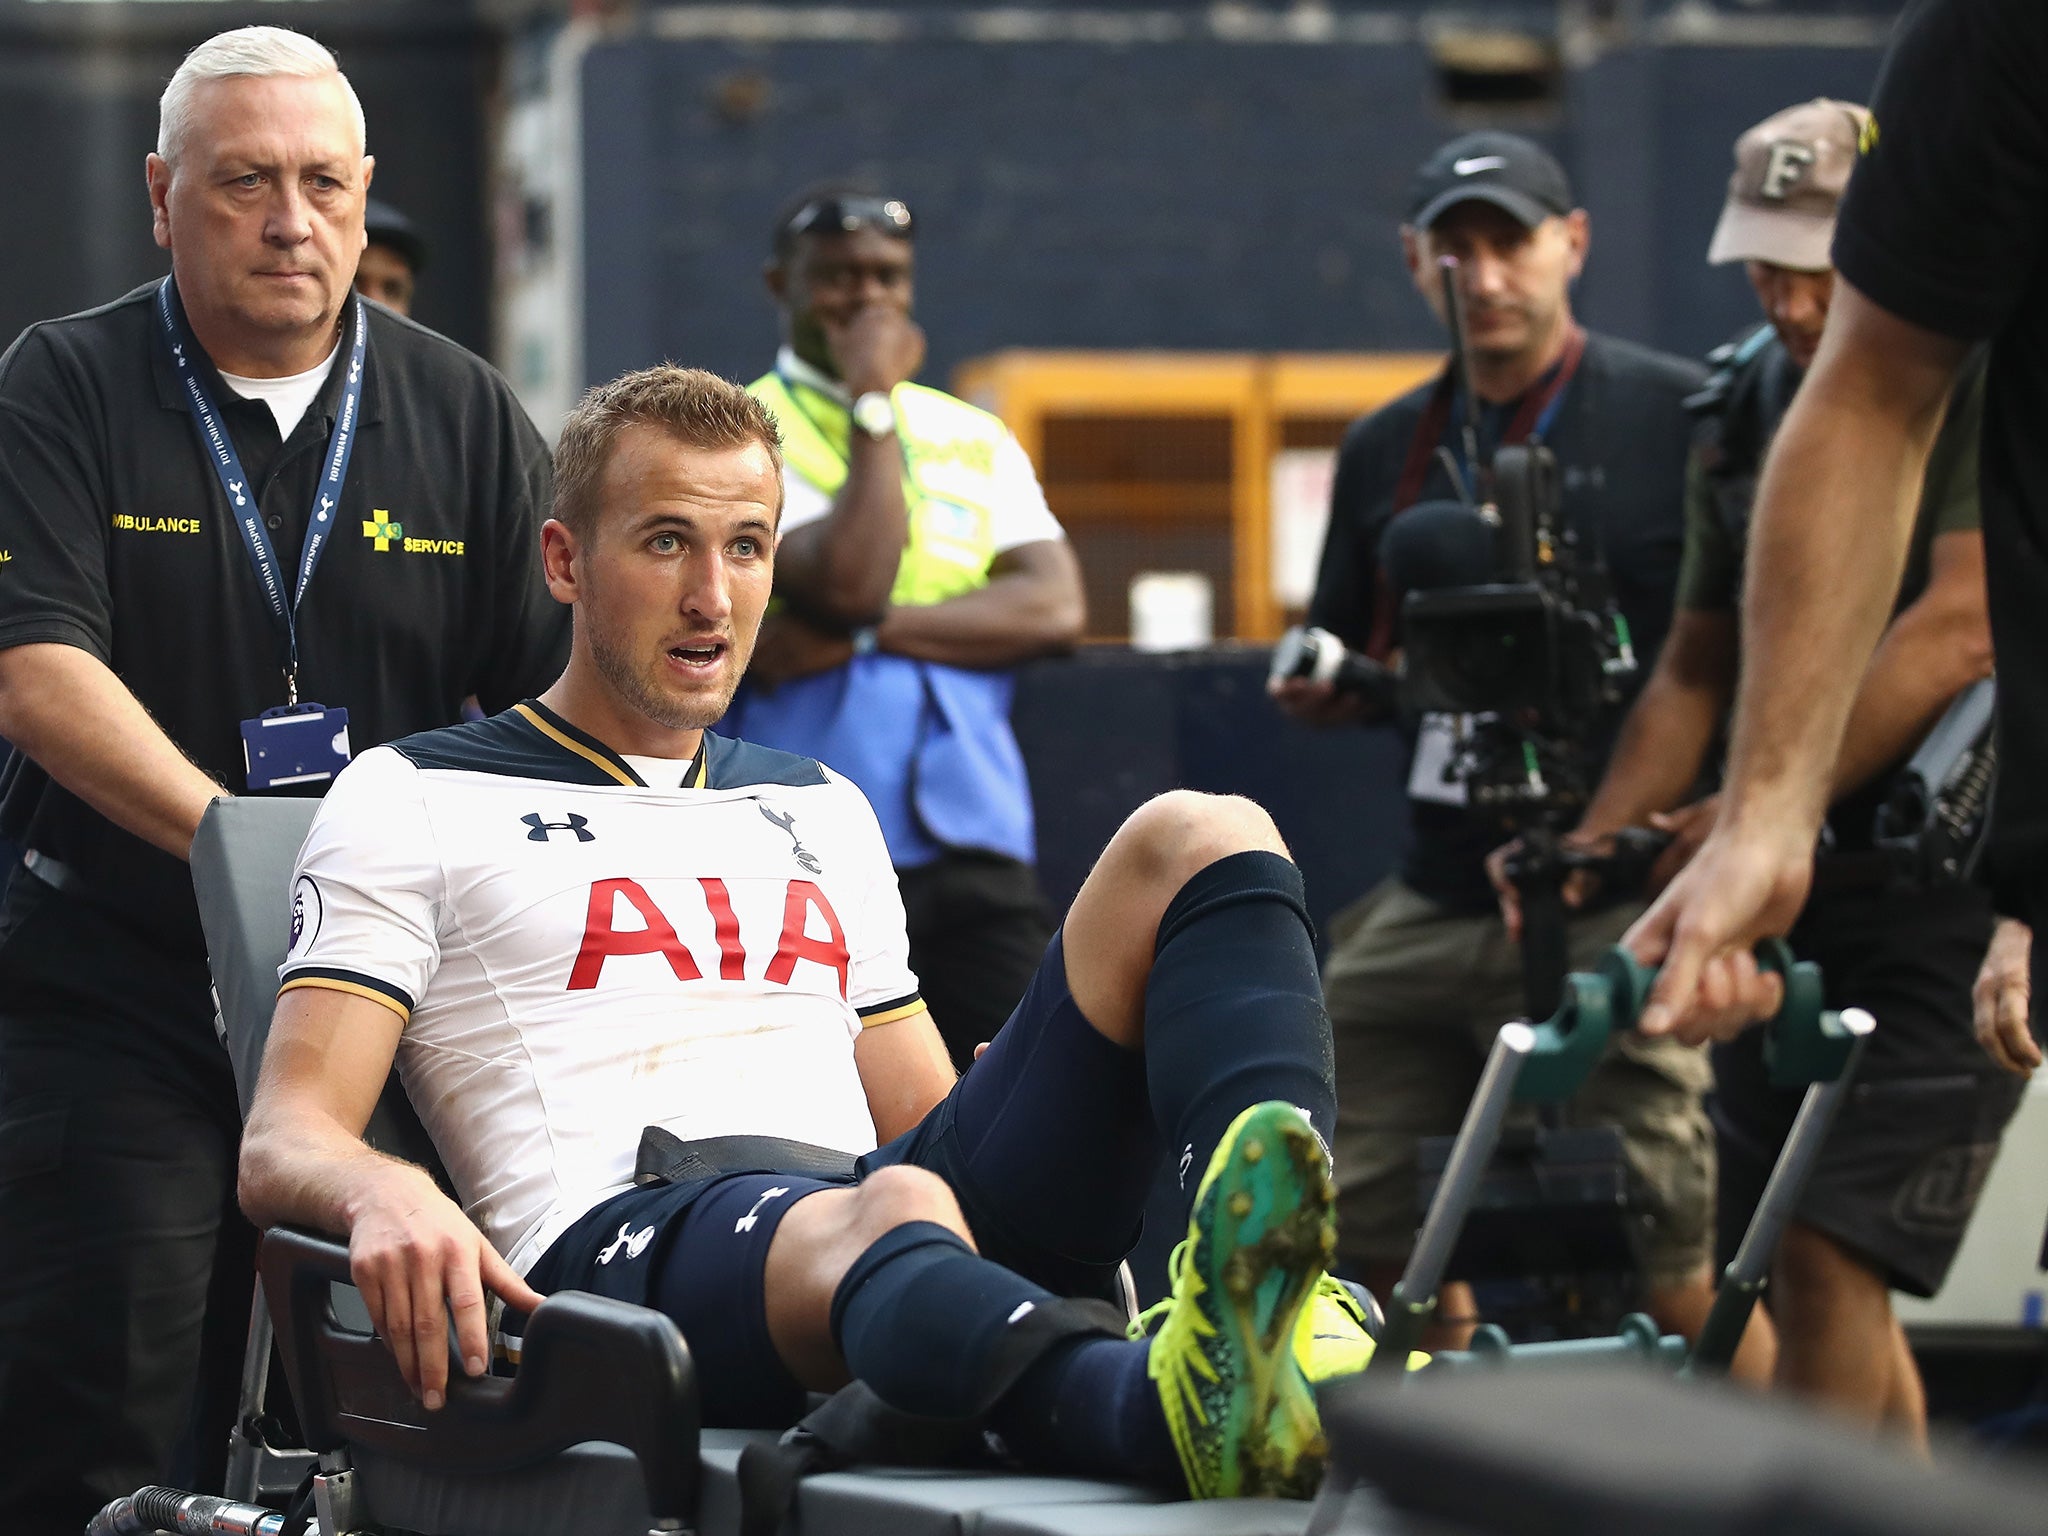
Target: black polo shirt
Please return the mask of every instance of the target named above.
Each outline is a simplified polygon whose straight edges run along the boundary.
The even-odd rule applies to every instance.
[[[1605,560],[1638,657],[1637,682],[1647,677],[1668,630],[1682,547],[1685,472],[1691,424],[1682,401],[1705,382],[1706,371],[1693,362],[1589,331],[1582,360],[1566,388],[1545,439],[1559,461],[1563,519]],[[1331,516],[1308,622],[1333,631],[1355,650],[1391,637],[1399,600],[1381,580],[1378,552],[1412,443],[1437,385],[1431,382],[1353,424],[1341,447],[1333,486]],[[1465,808],[1411,798],[1412,839],[1400,875],[1415,891],[1446,905],[1480,912],[1494,904],[1483,857],[1507,835],[1504,825]],[[1449,499],[1456,494],[1441,460],[1432,462],[1416,499]],[[1516,415],[1520,401],[1488,412],[1496,431]],[[1445,446],[1457,451],[1455,416],[1444,429]],[[1611,746],[1611,733],[1595,747],[1602,761]]]
[[[0,649],[44,641],[75,645],[108,664],[186,755],[235,794],[246,790],[239,722],[284,702],[284,637],[267,604],[219,480],[201,448],[159,327],[153,282],[100,309],[31,326],[0,359]],[[354,751],[456,721],[469,693],[493,711],[548,686],[566,657],[567,611],[545,593],[537,542],[552,490],[549,451],[499,374],[454,343],[375,304],[365,304],[368,339],[358,430],[333,536],[298,613],[300,697],[348,709]],[[76,890],[151,944],[182,957],[203,952],[185,864],[117,828],[16,753],[0,777],[0,835],[65,865]],[[254,488],[279,563],[292,577],[347,373],[349,334],[321,393],[282,443],[267,405],[235,396],[208,364],[202,369]]]
[[[1833,254],[1839,270],[1858,290],[1906,321],[1960,339],[1991,339],[1985,399],[1980,490],[1991,621],[1997,656],[2001,764],[1990,852],[1993,877],[2004,909],[2024,913],[2024,890],[2048,891],[2048,436],[2041,427],[2048,410],[2048,91],[2048,5],[2041,0],[1923,0],[1901,18],[1873,98],[1873,122],[1839,217]]]

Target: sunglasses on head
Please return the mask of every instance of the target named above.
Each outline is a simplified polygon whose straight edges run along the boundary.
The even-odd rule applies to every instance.
[[[913,231],[913,217],[906,204],[899,200],[865,196],[842,196],[815,200],[805,204],[789,221],[784,230],[784,239],[791,240],[812,233],[849,233],[865,227],[896,238],[909,239]]]

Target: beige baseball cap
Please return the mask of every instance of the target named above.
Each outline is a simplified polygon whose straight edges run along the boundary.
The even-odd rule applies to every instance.
[[[1709,264],[1756,261],[1797,270],[1822,271],[1832,267],[1830,249],[1838,206],[1850,177],[1869,112],[1862,105],[1819,97],[1775,114],[1742,134],[1735,147],[1735,168],[1708,254]]]

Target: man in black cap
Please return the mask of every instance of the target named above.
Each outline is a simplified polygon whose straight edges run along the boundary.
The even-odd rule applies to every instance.
[[[1688,419],[1681,402],[1705,380],[1697,365],[1586,331],[1573,319],[1570,290],[1589,251],[1589,221],[1555,158],[1514,134],[1468,134],[1442,147],[1418,171],[1401,237],[1406,264],[1423,298],[1442,318],[1444,262],[1455,261],[1474,402],[1452,369],[1352,426],[1339,453],[1327,539],[1308,620],[1383,661],[1400,646],[1400,601],[1379,555],[1389,524],[1417,502],[1463,497],[1498,446],[1542,441],[1560,462],[1563,520],[1605,564],[1642,668],[1649,668],[1668,628],[1679,562]],[[1338,1050],[1340,1231],[1345,1262],[1379,1289],[1396,1276],[1417,1225],[1417,1139],[1455,1131],[1498,1025],[1527,1011],[1518,946],[1496,911],[1483,860],[1513,828],[1464,801],[1463,785],[1445,777],[1455,722],[1426,716],[1417,733],[1409,785],[1412,839],[1400,871],[1335,920],[1324,982]],[[1711,1133],[1701,1104],[1708,1069],[1694,1053],[1622,1039],[1566,1112],[1572,1122],[1618,1126],[1652,1217],[1642,1262],[1648,1305],[1663,1326],[1691,1332],[1708,1305],[1715,1173]],[[1317,682],[1285,681],[1272,690],[1289,714],[1326,724],[1366,718],[1366,701]],[[1580,967],[1624,932],[1631,910],[1612,902],[1571,916],[1569,958]],[[1479,464],[1466,461],[1466,419],[1475,429]],[[1768,1363],[1745,1354],[1737,1369],[1760,1376]],[[1611,742],[1586,743],[1595,773]]]
[[[379,303],[410,318],[418,274],[426,265],[427,247],[423,236],[411,219],[399,209],[376,198],[365,198],[366,243],[358,265],[355,286],[361,295]]]

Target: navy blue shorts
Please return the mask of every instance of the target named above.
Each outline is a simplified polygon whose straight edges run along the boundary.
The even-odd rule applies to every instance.
[[[921,1167],[940,1175],[955,1192],[982,1254],[1060,1295],[1112,1296],[1116,1267],[1137,1239],[1158,1154],[1141,1053],[1122,1049],[1097,1032],[1078,1010],[1067,987],[1061,939],[1056,934],[1020,1004],[985,1054],[916,1128],[860,1160],[860,1174],[895,1164]],[[678,1321],[698,1368],[707,1427],[785,1426],[802,1412],[803,1391],[779,1360],[767,1332],[763,1279],[767,1252],[780,1219],[798,1200],[832,1184],[763,1170],[624,1192],[589,1212],[547,1250],[526,1277],[538,1291],[577,1288],[655,1307]]]

